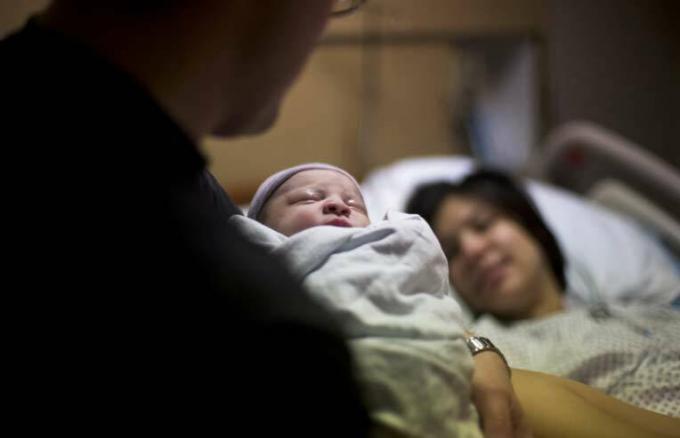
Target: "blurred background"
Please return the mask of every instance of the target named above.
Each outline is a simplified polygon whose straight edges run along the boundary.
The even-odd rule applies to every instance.
[[[206,139],[204,148],[211,161],[211,170],[238,203],[246,203],[261,180],[278,169],[307,161],[326,161],[346,168],[361,179],[371,171],[405,157],[458,154],[471,155],[482,161],[521,174],[544,148],[547,134],[570,120],[587,120],[621,135],[677,169],[680,162],[680,1],[666,0],[370,0],[359,13],[333,21],[287,100],[276,127],[263,136],[232,140]],[[50,2],[43,0],[1,0],[0,7],[0,35],[6,35]]]

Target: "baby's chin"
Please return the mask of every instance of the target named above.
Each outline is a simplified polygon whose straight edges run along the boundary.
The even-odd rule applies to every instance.
[[[287,232],[280,230],[276,230],[289,237],[293,235],[309,229],[318,227],[323,226],[328,226],[342,228],[349,228],[360,227],[360,226],[352,223],[348,220],[344,219],[333,219],[333,220],[311,224],[308,224],[297,228],[291,232]]]

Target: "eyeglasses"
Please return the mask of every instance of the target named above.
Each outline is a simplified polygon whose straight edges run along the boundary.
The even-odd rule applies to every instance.
[[[335,0],[332,7],[331,16],[336,17],[342,16],[350,14],[360,8],[367,0]]]

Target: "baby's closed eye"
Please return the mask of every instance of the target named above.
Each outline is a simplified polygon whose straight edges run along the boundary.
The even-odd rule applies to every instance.
[[[291,199],[292,203],[297,204],[304,204],[316,202],[322,200],[324,197],[323,193],[319,191],[306,190],[296,193],[292,194]]]

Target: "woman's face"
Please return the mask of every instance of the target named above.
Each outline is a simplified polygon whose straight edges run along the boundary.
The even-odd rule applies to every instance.
[[[546,281],[552,274],[539,244],[516,222],[487,203],[468,196],[449,195],[442,203],[434,218],[434,230],[441,243],[449,262],[451,281],[458,293],[475,312],[490,313],[502,318],[517,319],[529,317],[540,301]]]

